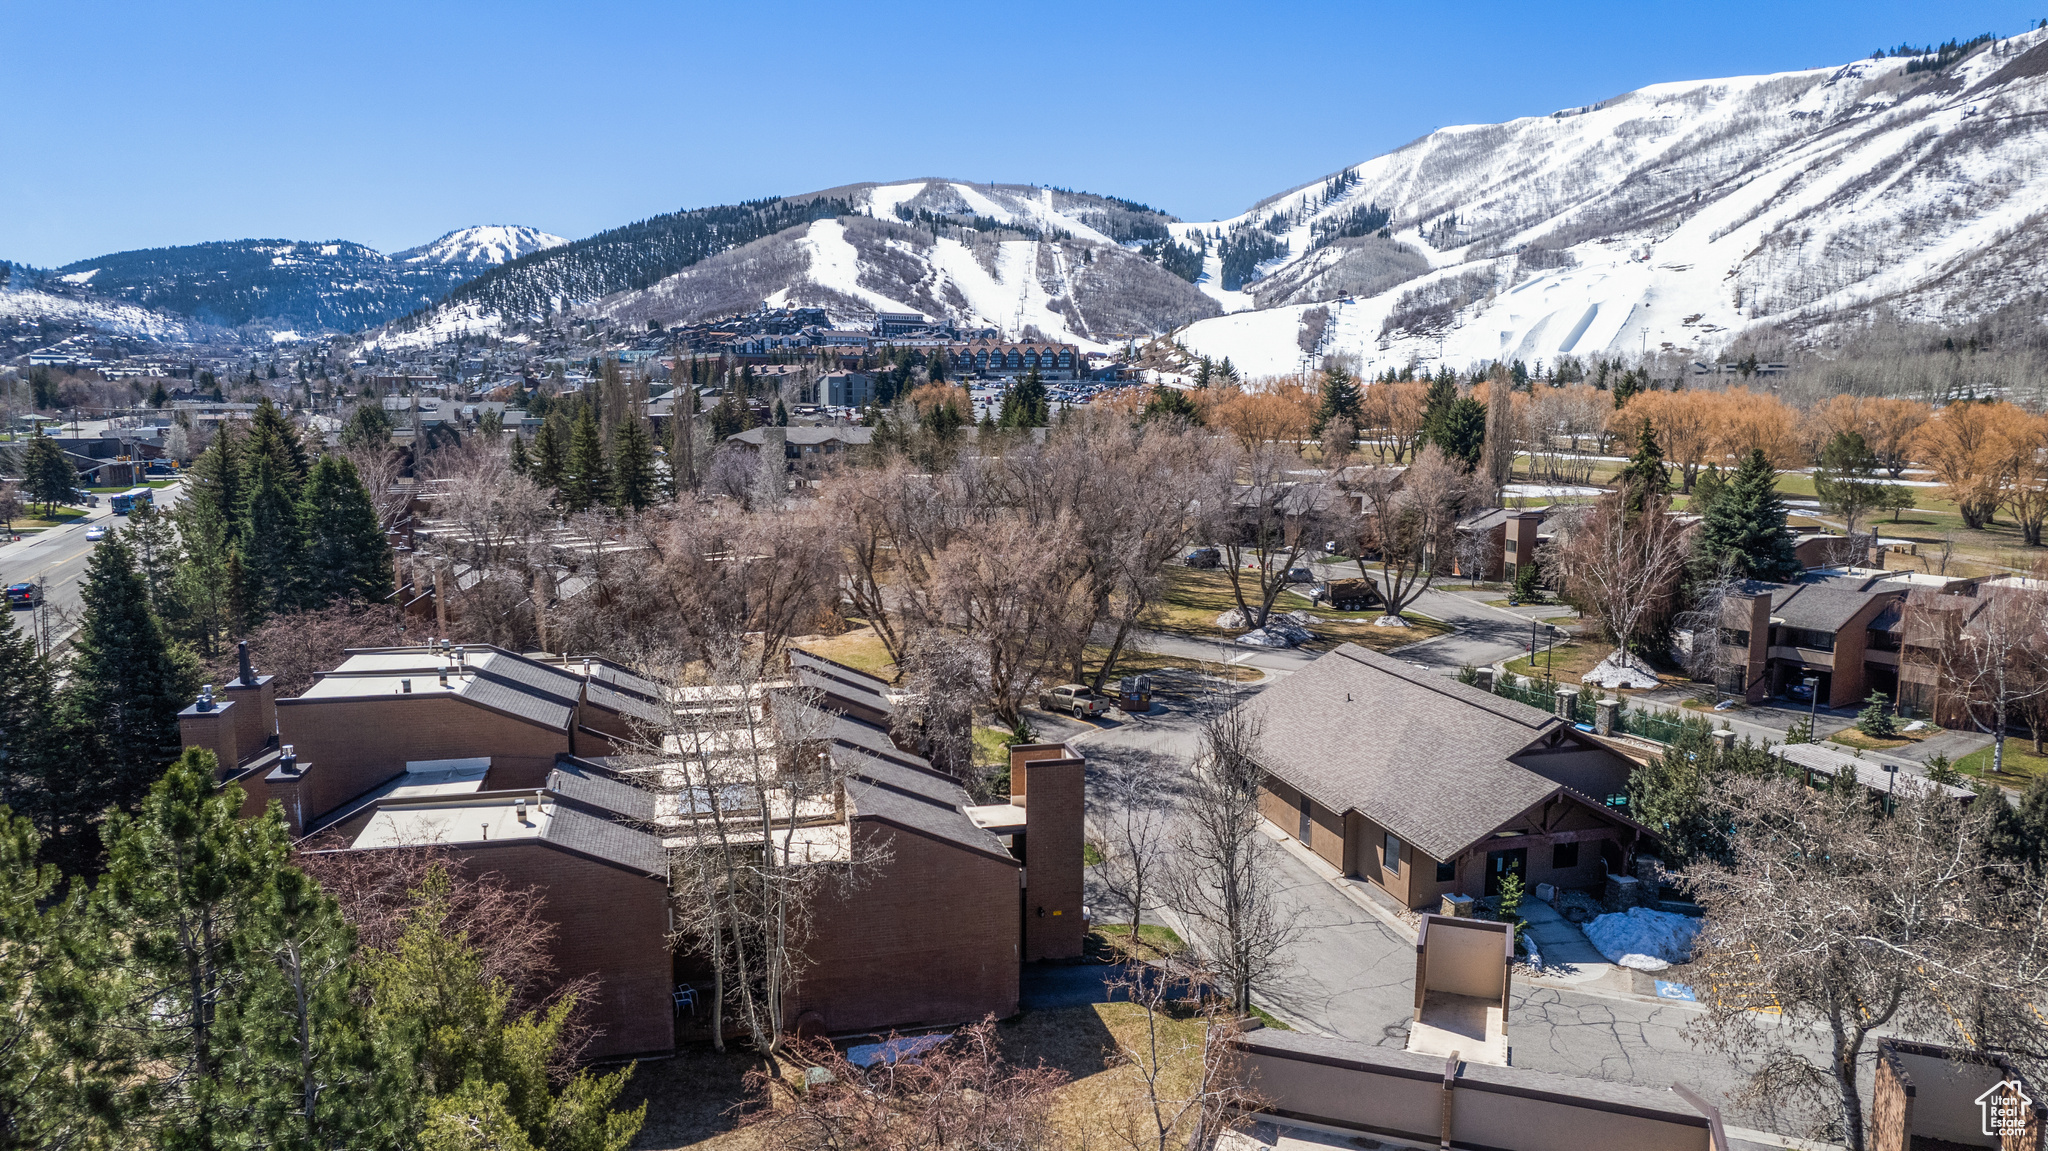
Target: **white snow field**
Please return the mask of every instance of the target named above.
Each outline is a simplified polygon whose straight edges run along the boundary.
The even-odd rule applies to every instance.
[[[1358,182],[1325,204],[1326,180],[1280,195],[1231,220],[1174,226],[1182,236],[1287,217],[1290,256],[1240,293],[1265,311],[1205,287],[1234,314],[1197,322],[1177,334],[1191,351],[1261,372],[1291,371],[1300,359],[1295,337],[1300,304],[1320,301],[1311,265],[1330,249],[1308,250],[1312,227],[1370,203],[1392,210],[1391,236],[1427,258],[1433,270],[1344,308],[1325,350],[1357,355],[1367,373],[1416,363],[1460,368],[1495,360],[1545,361],[1666,351],[1709,356],[1752,323],[1812,329],[1885,303],[1911,319],[1954,319],[2011,301],[2039,282],[2048,254],[2034,241],[2048,214],[2048,30],[1993,42],[1940,73],[1906,74],[1907,59],[1863,60],[1833,69],[1655,85],[1596,105],[1498,124],[1447,128],[1348,170]],[[1465,300],[1453,313],[1411,326],[1387,323],[1408,292],[1457,287]],[[1418,233],[1456,215],[1457,226],[1438,235],[1460,246],[1435,249]]]

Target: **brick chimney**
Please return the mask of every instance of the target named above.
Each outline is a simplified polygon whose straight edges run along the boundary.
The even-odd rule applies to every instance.
[[[221,690],[228,702],[244,705],[236,708],[236,746],[245,756],[253,757],[267,750],[277,733],[277,717],[273,677],[257,675],[252,663],[247,641],[238,642],[239,677]]]
[[[217,782],[240,766],[237,708],[233,702],[214,699],[212,684],[204,687],[198,701],[179,712],[181,741],[184,746],[205,748],[215,754],[218,761],[215,778]]]
[[[1025,863],[1025,887],[1023,893],[1023,961],[1080,957],[1087,925],[1082,906],[1085,797],[1085,761],[1062,744],[1014,745],[1010,750],[1011,803],[1025,807],[1025,829],[1022,837],[1013,837],[1013,851]]]

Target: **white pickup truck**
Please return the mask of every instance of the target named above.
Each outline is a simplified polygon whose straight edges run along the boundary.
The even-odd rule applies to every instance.
[[[1043,710],[1069,713],[1078,718],[1094,718],[1106,714],[1112,706],[1111,701],[1094,693],[1083,684],[1065,684],[1039,693],[1039,705]]]

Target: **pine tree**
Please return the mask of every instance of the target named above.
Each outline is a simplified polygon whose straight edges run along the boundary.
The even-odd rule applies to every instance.
[[[1689,513],[1705,517],[1725,490],[1726,480],[1717,464],[1710,464],[1697,475],[1687,509]]]
[[[74,639],[69,681],[59,697],[63,720],[88,734],[90,746],[80,757],[79,806],[65,815],[82,827],[91,815],[110,805],[126,809],[141,799],[154,779],[178,756],[183,744],[177,714],[192,699],[198,686],[198,666],[190,653],[167,637],[149,604],[148,593],[126,541],[116,534],[89,553],[88,568],[80,589],[84,609],[80,627]]]
[[[202,452],[188,472],[181,509],[204,508],[217,515],[226,530],[226,538],[231,543],[239,539],[241,520],[245,509],[247,485],[242,452],[237,434],[230,425],[223,424],[206,450]]]
[[[161,409],[169,403],[169,395],[161,379],[155,382],[147,401],[152,408]]]
[[[1649,424],[1646,420],[1640,427],[1636,452],[1617,473],[1615,484],[1624,494],[1625,505],[1630,516],[1640,515],[1650,502],[1664,494],[1669,488],[1669,470]]]
[[[1483,451],[1487,417],[1486,406],[1475,399],[1462,398],[1452,401],[1428,437],[1443,453],[1447,460],[1456,463],[1469,472],[1476,466]]]
[[[299,515],[297,496],[289,484],[290,476],[268,455],[254,457],[248,510],[241,534],[241,545],[250,599],[250,624],[306,606],[307,534]]]
[[[611,485],[607,500],[613,507],[623,511],[642,511],[653,502],[657,493],[652,440],[644,422],[636,416],[626,415],[615,428],[612,446]]]
[[[1340,418],[1349,420],[1355,428],[1362,425],[1362,393],[1350,373],[1340,366],[1332,366],[1324,372],[1321,400],[1311,428],[1312,437],[1319,438],[1331,420]]]
[[[1816,496],[1823,509],[1843,518],[1845,533],[1854,535],[1865,516],[1883,505],[1887,485],[1878,479],[1879,464],[1862,435],[1852,431],[1837,431],[1823,448],[1813,475]]]
[[[559,492],[567,466],[568,450],[565,418],[558,410],[545,417],[536,433],[531,464],[530,476],[539,487],[551,492]]]
[[[59,829],[60,818],[78,807],[68,794],[74,783],[64,765],[62,734],[57,728],[55,688],[50,663],[39,652],[34,638],[20,630],[11,618],[0,623],[0,745],[8,754],[0,764],[0,805],[34,818],[46,834]],[[4,1123],[0,1121],[0,1147],[7,1146]]]
[[[169,513],[159,509],[152,503],[143,503],[133,509],[123,533],[135,555],[137,569],[147,587],[152,609],[170,632],[177,634],[183,611],[176,590],[176,573],[183,554],[177,530]]]
[[[773,426],[787,427],[789,423],[789,414],[783,400],[778,397],[773,414]]]
[[[340,441],[342,445],[352,447],[389,445],[393,424],[391,417],[384,410],[381,402],[366,402],[356,405],[341,432]]]
[[[172,579],[172,592],[181,613],[161,618],[170,635],[196,647],[201,654],[212,657],[218,651],[222,638],[231,630],[235,617],[230,607],[237,590],[230,581],[229,558],[233,548],[228,525],[213,507],[187,499],[172,512],[179,536],[179,560]]]
[[[1719,493],[1697,530],[1695,546],[1702,563],[1714,567],[1727,560],[1737,575],[1777,582],[1791,578],[1801,568],[1794,552],[1793,534],[1786,525],[1786,508],[1776,489],[1776,474],[1761,451],[1753,451]]]
[[[55,897],[61,877],[58,867],[38,860],[40,841],[29,820],[0,811],[0,999],[10,1006],[0,1017],[0,1147],[12,1149],[83,1145],[76,1127],[81,1117],[70,1104],[63,1076],[55,1072],[68,1064],[60,1045],[67,1022],[49,1018],[53,977],[64,971],[64,942],[72,934],[71,905]]]
[[[99,992],[90,1002],[99,1012],[97,1064],[122,1072],[121,1081],[86,1085],[122,1109],[121,1124],[146,1144],[184,1148],[393,1146],[403,1137],[404,1098],[371,1050],[368,1014],[356,989],[352,933],[333,901],[290,864],[291,836],[276,805],[257,820],[240,819],[241,788],[214,788],[215,757],[202,749],[190,749],[149,790],[135,815],[115,814],[105,828],[108,867],[86,903]]]
[[[604,498],[611,488],[596,416],[591,405],[580,405],[570,438],[568,460],[561,487],[564,508],[572,512],[586,510]]]
[[[508,464],[515,473],[521,475],[529,474],[531,465],[524,436],[515,432],[508,453]]]
[[[38,432],[32,437],[23,462],[23,490],[33,499],[44,504],[46,516],[52,514],[57,506],[70,500],[77,483],[77,472],[55,440]]]
[[[391,552],[372,498],[349,459],[325,454],[314,467],[298,507],[298,517],[305,534],[303,603],[318,608],[342,599],[365,603],[378,603],[391,595],[394,580]]]
[[[278,466],[295,499],[310,470],[310,461],[299,431],[279,409],[266,398],[258,402],[245,450],[249,467],[253,469],[255,458],[268,457]]]
[[[1151,396],[1143,410],[1141,418],[1146,421],[1164,418],[1182,418],[1193,424],[1202,424],[1199,408],[1183,391],[1162,384],[1154,386]]]

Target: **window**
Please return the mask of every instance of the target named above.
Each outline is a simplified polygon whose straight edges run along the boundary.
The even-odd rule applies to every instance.
[[[1312,832],[1311,800],[1307,796],[1303,795],[1298,798],[1298,826],[1297,839],[1306,844],[1311,840]]]
[[[1832,652],[1835,648],[1835,636],[1832,632],[1808,629],[1787,628],[1783,629],[1784,641],[1787,645],[1806,649]]]
[[[1444,861],[1436,863],[1436,882],[1454,882],[1456,878],[1456,861]]]
[[[1387,833],[1384,840],[1383,855],[1383,865],[1387,874],[1398,876],[1400,872],[1400,841],[1391,833]]]
[[[1577,867],[1579,860],[1579,844],[1575,842],[1554,844],[1553,851],[1552,870],[1569,870]]]
[[[1719,628],[1719,638],[1721,645],[1748,648],[1750,643],[1750,632],[1745,629],[1724,628]]]

